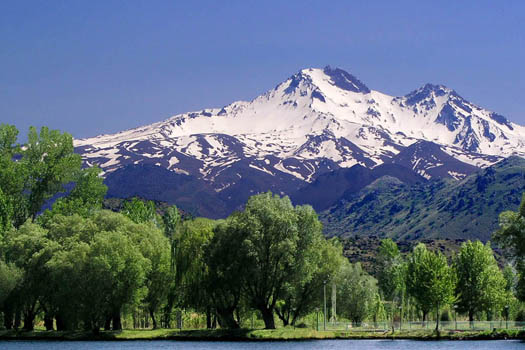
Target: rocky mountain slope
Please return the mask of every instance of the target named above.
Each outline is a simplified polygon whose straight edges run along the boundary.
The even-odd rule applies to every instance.
[[[364,237],[368,236],[389,237],[405,241],[428,239],[480,239],[484,241],[490,240],[492,233],[498,228],[498,215],[505,210],[517,210],[525,189],[525,159],[518,157],[510,157],[500,162],[481,170],[461,180],[441,179],[409,185],[395,178],[386,176],[381,178],[320,214],[326,234],[330,236],[353,237]]]
[[[404,96],[394,97],[370,89],[355,77],[340,69],[327,67],[323,69],[304,69],[252,101],[238,101],[222,108],[213,108],[174,116],[164,121],[110,135],[104,135],[75,141],[76,151],[81,154],[87,164],[98,164],[103,170],[112,196],[138,195],[191,207],[197,215],[220,217],[226,215],[243,203],[253,193],[269,190],[279,193],[298,194],[298,201],[308,202],[307,188],[323,175],[357,166],[372,170],[382,165],[399,175],[399,166],[406,168],[406,179],[413,179],[412,170],[424,179],[441,178],[461,179],[477,170],[511,155],[525,156],[525,128],[510,122],[505,117],[477,106],[465,100],[454,91],[443,86],[428,84]],[[333,204],[342,189],[337,190],[317,207],[325,207]],[[353,187],[353,192],[369,184],[368,179]],[[394,175],[375,170],[376,174]]]

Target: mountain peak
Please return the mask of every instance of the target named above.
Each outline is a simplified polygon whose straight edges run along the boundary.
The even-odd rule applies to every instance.
[[[370,93],[370,89],[363,83],[358,79],[352,75],[345,71],[339,68],[333,68],[328,65],[323,70],[324,74],[330,77],[331,82],[336,86],[344,90],[360,93]]]
[[[414,105],[427,99],[439,97],[456,93],[452,89],[440,84],[436,85],[436,84],[427,83],[422,87],[411,92],[405,96],[407,105]]]

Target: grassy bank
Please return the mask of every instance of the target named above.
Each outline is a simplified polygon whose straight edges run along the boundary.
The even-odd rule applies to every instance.
[[[479,340],[502,339],[525,339],[525,331],[511,330],[483,331],[444,331],[438,334],[430,330],[383,332],[337,331],[317,331],[310,329],[299,329],[284,328],[273,330],[253,330],[249,329],[231,330],[185,330],[181,331],[169,329],[143,330],[103,331],[96,335],[90,332],[72,332],[38,331],[27,332],[19,331],[0,331],[0,340],[136,340],[208,340],[263,341],[298,340],[337,339],[399,339],[432,340],[442,339],[447,340]]]

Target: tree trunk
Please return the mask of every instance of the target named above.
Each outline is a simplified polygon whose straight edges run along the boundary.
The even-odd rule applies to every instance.
[[[104,328],[105,331],[107,331],[111,330],[111,321],[112,319],[110,315],[107,315],[105,319]]]
[[[276,313],[279,319],[283,322],[283,326],[288,326],[290,323],[290,315],[289,311],[288,313],[284,310],[282,310],[276,309]],[[293,320],[292,323],[293,324],[294,324]]]
[[[61,314],[61,312],[58,312],[56,316],[55,316],[57,331],[63,331],[67,329],[66,325],[64,321],[64,319]]]
[[[156,320],[154,311],[151,309],[149,310],[152,321],[153,327],[153,329],[157,329],[157,322]]]
[[[206,309],[206,325],[207,329],[211,329],[212,327],[212,317],[211,308],[208,306]]]
[[[428,312],[427,311],[423,311],[423,318],[422,320],[423,324],[422,324],[424,328],[425,326]]]
[[[14,312],[11,310],[9,309],[4,311],[4,328],[8,330],[12,329],[13,327],[14,316]]]
[[[221,327],[225,328],[234,329],[238,329],[239,325],[235,319],[233,313],[234,310],[230,308],[226,308],[228,309],[217,309],[217,313],[219,318],[219,323]]]
[[[240,326],[242,322],[241,321],[240,311],[239,308],[236,308],[234,312],[235,316],[236,316],[236,320],[239,325]]]
[[[20,309],[16,309],[15,314],[14,325],[14,327],[17,331],[20,328],[22,320],[21,310]]]
[[[437,306],[436,309],[436,326],[435,331],[438,332],[439,332],[439,325],[440,317],[439,310],[439,306]]]
[[[33,310],[27,310],[24,314],[24,330],[29,331],[33,331],[34,329],[34,324],[35,316],[36,316]]]
[[[469,310],[468,314],[469,316],[469,322],[470,328],[474,328],[474,310]]]
[[[47,331],[51,331],[54,330],[54,326],[53,324],[54,319],[52,315],[48,313],[45,313],[44,318],[44,325]]]
[[[265,329],[275,329],[275,322],[273,312],[273,310],[266,307],[261,307],[260,309],[265,325]]]
[[[113,325],[112,329],[115,330],[122,330],[122,326],[121,319],[120,311],[114,311],[113,315],[112,316],[112,321]]]
[[[175,299],[175,293],[171,291],[168,295],[166,306],[164,308],[164,313],[163,318],[164,316],[164,323],[166,328],[171,328],[171,316]]]

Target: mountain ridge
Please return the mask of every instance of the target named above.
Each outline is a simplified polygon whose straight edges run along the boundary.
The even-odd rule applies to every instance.
[[[108,182],[118,186],[123,171],[141,165],[142,177],[146,178],[145,171],[156,172],[153,167],[159,167],[177,175],[190,176],[225,200],[244,201],[249,193],[268,190],[284,194],[291,194],[324,174],[358,165],[371,169],[384,164],[396,164],[401,165],[427,179],[438,178],[462,179],[482,167],[487,167],[510,155],[525,156],[525,127],[515,124],[498,114],[479,107],[465,100],[453,90],[441,85],[426,84],[404,96],[393,97],[371,89],[354,76],[338,68],[303,69],[272,89],[250,101],[237,101],[221,108],[212,108],[176,115],[163,121],[113,134],[75,140],[76,151],[81,154],[87,165],[97,164],[101,167]]]

